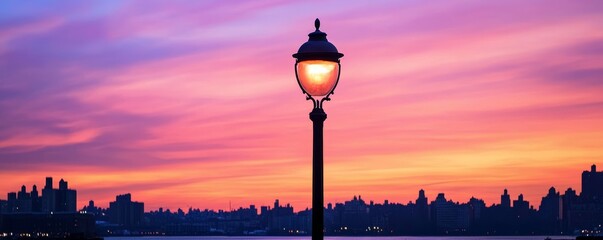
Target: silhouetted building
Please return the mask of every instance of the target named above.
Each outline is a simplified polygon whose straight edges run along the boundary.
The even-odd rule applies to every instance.
[[[356,234],[360,232],[364,232],[368,227],[370,222],[369,215],[369,209],[367,205],[361,196],[354,196],[351,201],[347,201],[342,205],[336,206],[336,210],[339,210],[340,214],[340,223],[343,233],[348,234]]]
[[[9,192],[7,195],[7,212],[10,213],[16,212],[18,211],[17,204],[17,193],[15,192]]]
[[[580,230],[578,231],[587,230],[585,231],[592,230],[596,228],[600,229],[603,224],[603,200],[602,196],[603,192],[603,172],[596,172],[596,165],[592,164],[590,171],[584,171],[582,174],[582,191],[579,197],[576,199],[572,196],[564,198],[569,202],[569,209],[567,214],[568,218],[566,221],[567,222],[568,230]]]
[[[472,212],[472,217],[471,215],[472,221],[472,222],[476,221],[480,221],[482,217],[483,213],[486,208],[485,202],[483,200],[472,197],[470,199],[468,203],[470,205]]]
[[[21,188],[21,191],[19,191],[17,196],[15,212],[25,213],[33,211],[32,210],[32,203],[30,195],[26,190],[26,186],[24,184]]]
[[[44,212],[77,212],[77,194],[76,190],[68,189],[68,183],[62,179],[60,180],[59,185],[59,189],[53,189],[53,181],[52,177],[46,177],[46,185],[42,191],[41,204],[41,210]]]
[[[53,189],[53,181],[52,177],[46,177],[46,182],[45,186],[42,191],[42,211],[45,212],[51,212],[56,210],[56,204],[55,189]]]
[[[416,199],[414,207],[411,210],[412,220],[411,224],[412,226],[412,230],[417,233],[427,233],[429,230],[429,220],[430,222],[429,214],[429,210],[428,199],[425,195],[425,192],[422,188],[419,192],[418,198]]]
[[[446,200],[444,193],[439,193],[435,200],[431,203],[435,219],[436,227],[439,232],[447,234],[454,232],[462,232],[466,231],[469,227],[470,223],[470,217],[471,213],[470,208],[468,204],[455,204],[454,202]]]
[[[579,200],[575,190],[571,189],[573,188],[569,188],[565,191],[564,195],[561,196],[562,200],[562,229],[567,231],[571,229],[570,225],[569,227],[570,221],[570,214],[572,205],[573,205],[577,204]]]
[[[266,217],[267,219],[269,228],[272,229],[271,233],[280,234],[287,233],[291,230],[295,228],[294,221],[294,211],[293,207],[289,204],[281,207],[280,202],[277,198],[274,203],[273,208],[268,210]]]
[[[528,212],[530,209],[529,202],[524,200],[523,194],[519,194],[518,197],[518,199],[513,201],[513,209],[519,214]]]
[[[83,207],[80,212],[91,214],[96,216],[99,218],[101,218],[102,217],[104,212],[102,208],[95,206],[95,204],[93,200],[90,200],[88,205]]]
[[[507,189],[504,189],[504,192],[502,196],[501,194],[501,207],[506,208],[510,208],[511,206],[511,199]]]
[[[596,172],[596,165],[593,164],[590,171],[584,171],[582,174],[582,192],[580,196],[584,201],[589,202],[598,202],[603,203],[603,172]]]
[[[56,203],[57,203],[56,207],[56,211],[59,212],[73,212],[77,211],[76,203],[77,199],[76,192],[75,190],[68,189],[68,182],[61,179],[59,183],[59,189],[55,191]]]
[[[544,223],[549,226],[553,229],[553,233],[561,232],[560,226],[561,228],[562,210],[562,200],[559,193],[557,193],[554,187],[551,187],[548,192],[546,196],[542,198],[541,204],[539,208],[540,213]]]
[[[34,212],[41,212],[42,208],[41,207],[41,199],[36,185],[33,185],[32,190],[30,194],[32,207],[31,206],[31,211]]]
[[[121,225],[127,228],[137,227],[143,225],[144,203],[140,202],[133,202],[131,199],[131,194],[128,193],[126,194],[116,196],[116,201],[111,202],[108,210],[109,220],[112,223]]]

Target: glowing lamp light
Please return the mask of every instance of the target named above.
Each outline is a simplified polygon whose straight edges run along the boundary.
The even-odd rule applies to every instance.
[[[337,48],[326,39],[327,34],[319,30],[320,22],[317,18],[315,21],[315,31],[309,34],[309,40],[300,46],[298,52],[292,55],[296,59],[295,70],[298,83],[303,92],[309,100],[313,100],[315,108],[322,108],[322,102],[326,100],[330,100],[329,96],[332,94],[339,80],[340,72],[340,63],[339,59],[344,55],[338,52]],[[320,97],[323,99],[317,99],[314,97]]]
[[[304,91],[311,96],[325,96],[331,92],[335,86],[339,73],[339,65],[335,62],[320,60],[305,60],[307,61],[302,61],[297,64],[297,69],[299,81]]]

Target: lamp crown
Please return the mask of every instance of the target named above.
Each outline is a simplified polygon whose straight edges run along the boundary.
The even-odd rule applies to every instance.
[[[320,26],[320,21],[317,17],[314,23],[315,31],[308,34],[308,41],[301,45],[297,53],[293,54],[293,57],[299,61],[308,60],[323,60],[339,62],[339,58],[343,57],[343,54],[339,53],[336,47],[326,39],[327,34],[319,30]]]

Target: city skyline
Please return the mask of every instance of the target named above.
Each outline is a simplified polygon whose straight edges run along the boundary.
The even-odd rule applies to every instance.
[[[326,235],[356,236],[373,235],[413,236],[418,235],[549,235],[585,235],[601,233],[603,207],[603,171],[597,171],[596,164],[581,173],[582,192],[569,188],[564,191],[551,187],[535,208],[519,194],[514,201],[506,188],[500,196],[500,202],[489,206],[481,199],[472,197],[466,202],[456,202],[440,192],[431,202],[423,190],[418,191],[416,200],[405,204],[387,201],[380,203],[364,199],[359,195],[343,202],[329,203],[323,207]],[[315,213],[314,209],[303,209],[296,212],[294,206],[277,199],[270,205],[236,207],[225,210],[216,210],[191,207],[187,209],[162,209],[145,211],[145,203],[138,201],[129,193],[117,195],[108,208],[99,208],[92,199],[88,205],[78,210],[75,205],[77,190],[68,188],[68,182],[61,178],[58,188],[53,187],[53,177],[47,177],[41,196],[35,186],[29,194],[24,185],[19,192],[8,193],[8,200],[0,200],[0,235],[45,235],[62,236],[76,234],[110,236],[176,236],[227,235],[231,236],[274,235],[308,235],[314,227],[310,217]],[[61,230],[59,226],[68,227]]]
[[[154,209],[145,208],[144,212],[158,211],[159,209],[176,211],[180,210],[195,209],[219,211],[231,211],[251,206],[270,206],[270,204],[262,204],[250,203],[246,205],[236,205],[233,207],[231,200],[228,203],[228,209],[224,208],[209,208],[201,206],[191,206],[172,208],[160,206]],[[509,207],[516,206],[512,203],[518,200],[522,201],[526,200],[523,193],[513,194],[510,189],[504,188],[500,193],[498,201],[490,203],[484,201],[485,206],[505,205]],[[443,192],[433,193],[431,198],[429,193],[422,188],[416,191],[415,199],[403,203],[394,199],[385,199],[381,202],[377,202],[372,199],[368,198],[371,203],[382,204],[386,202],[390,204],[403,204],[415,203],[418,197],[433,201],[441,195],[443,196],[447,193]],[[584,191],[580,188],[584,186],[584,174],[591,173],[595,173],[601,175],[602,172],[597,171],[597,167],[594,163],[589,169],[585,169],[582,173],[582,184],[577,187],[569,187],[566,189],[557,188],[553,185],[542,192],[550,193],[551,189],[556,189],[557,193],[562,193],[567,190],[573,191],[579,195]],[[74,204],[69,211],[73,211],[83,209],[90,206],[90,201],[94,203],[93,207],[104,208],[108,208],[110,202],[115,201],[113,199],[106,203],[98,202],[93,199],[87,200],[80,199],[76,202],[85,202],[84,206],[77,206]],[[12,191],[7,193],[9,196],[14,195],[13,199],[18,199],[22,196],[28,196],[30,191],[36,191],[36,197],[38,193],[37,188],[38,184],[33,184],[29,191],[28,189],[27,185],[22,185],[19,191]],[[458,203],[469,203],[471,199],[483,201],[479,194],[470,194],[471,196],[467,197],[465,201],[448,197],[447,200]],[[292,205],[284,199],[283,203],[289,207],[290,205],[295,213],[311,209],[311,207],[300,208]],[[40,190],[53,189],[53,177],[46,177],[45,186]],[[602,182],[598,179],[593,181],[589,186],[589,193],[594,191],[601,192],[595,187]],[[57,182],[62,190],[68,190],[67,181],[62,178]],[[538,202],[525,201],[529,203],[528,208],[532,208],[540,211]],[[131,192],[124,192],[122,193],[115,193],[118,198],[127,195],[129,200]],[[351,197],[342,200],[341,203],[351,199],[361,198],[362,194],[356,194]],[[337,204],[341,202],[326,202],[324,207]],[[48,207],[42,207],[42,203],[40,203],[39,209],[48,209]],[[75,195],[76,189],[69,189]],[[40,199],[44,202],[47,200],[42,200],[43,195],[40,195]],[[282,199],[273,199],[277,202]],[[3,200],[0,196],[0,201]]]
[[[68,179],[71,188],[78,189],[78,209],[92,199],[104,207],[117,194],[130,192],[150,209],[204,205],[211,209],[227,209],[229,201],[235,206],[270,205],[275,198],[291,203],[297,210],[311,206],[311,125],[307,117],[312,105],[304,99],[295,80],[291,55],[314,29],[312,22],[319,16],[330,41],[346,54],[341,60],[341,79],[331,101],[324,105],[330,116],[325,123],[325,202],[340,202],[359,194],[376,202],[391,201],[405,203],[414,199],[417,191],[423,188],[433,200],[440,191],[456,201],[470,199],[468,192],[475,193],[489,205],[496,202],[505,187],[514,198],[520,193],[533,204],[552,187],[581,191],[579,173],[592,164],[603,166],[603,83],[603,1],[513,1],[495,2],[473,1],[448,2],[394,1],[313,1],[295,2],[275,1],[209,1],[147,2],[143,5],[128,1],[58,2],[0,1],[0,177],[0,192],[12,192],[25,183],[29,189],[47,175]]]

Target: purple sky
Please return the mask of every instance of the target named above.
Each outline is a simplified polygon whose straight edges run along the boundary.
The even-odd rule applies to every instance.
[[[0,177],[0,193],[18,190],[21,185],[43,184],[44,176],[64,177],[78,191],[79,208],[92,198],[104,207],[116,195],[131,191],[135,200],[145,201],[148,210],[162,207],[226,208],[229,201],[234,205],[267,205],[277,198],[293,204],[297,211],[310,205],[311,140],[310,103],[305,100],[294,79],[292,54],[307,38],[317,16],[329,38],[343,54],[341,80],[332,101],[324,104],[328,117],[325,127],[326,201],[342,201],[358,194],[377,201],[409,202],[422,187],[432,200],[439,191],[456,201],[465,201],[474,195],[494,204],[505,186],[515,198],[521,192],[536,208],[550,186],[579,189],[579,173],[603,158],[603,1],[84,1],[1,1],[0,6]]]

